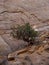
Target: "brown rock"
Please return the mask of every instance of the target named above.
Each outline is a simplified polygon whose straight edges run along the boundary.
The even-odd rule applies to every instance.
[[[5,34],[1,36],[3,37],[3,38],[7,43],[13,51],[18,50],[19,50],[28,46],[28,43],[22,40],[18,40],[14,38],[9,34]]]
[[[7,58],[6,56],[0,56],[0,64],[4,64],[6,62]]]
[[[11,49],[9,45],[4,41],[2,37],[0,37],[0,55],[4,55],[2,56],[7,55],[11,52]]]

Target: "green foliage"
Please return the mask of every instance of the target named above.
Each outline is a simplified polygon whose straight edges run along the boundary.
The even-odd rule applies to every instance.
[[[21,39],[28,42],[36,40],[35,39],[35,38],[38,34],[38,32],[33,29],[32,28],[29,23],[27,23],[21,26],[19,24],[17,27],[13,27],[12,30],[12,32],[11,32],[13,36],[14,37],[18,39]]]

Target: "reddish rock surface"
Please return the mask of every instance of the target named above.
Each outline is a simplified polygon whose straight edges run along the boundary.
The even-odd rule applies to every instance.
[[[19,41],[14,39],[10,36],[11,28],[12,26],[16,25],[16,27],[18,23],[19,24],[21,25],[27,22],[29,22],[32,26],[33,28],[33,25],[35,29],[36,27],[36,31],[38,28],[38,31],[49,31],[49,0],[0,0],[0,33],[1,39],[0,40],[2,39],[4,41],[0,41],[0,46],[1,46],[0,49],[3,49],[1,50],[2,54],[1,52],[0,54],[3,55],[1,54],[6,55],[6,54],[9,55],[7,54],[11,52],[9,52],[12,48],[12,52],[13,51],[24,48],[24,47],[28,45],[29,44],[21,40],[19,40]],[[28,60],[30,61],[26,60],[28,61],[24,60],[24,58],[21,59],[23,60],[22,62],[20,58],[17,58],[17,61],[12,62],[14,61],[7,61],[6,65],[49,65],[49,53],[48,53],[44,51],[43,51],[41,55],[40,54],[40,53],[37,54],[37,52],[35,53],[32,53],[31,51],[32,49],[35,50],[33,48],[28,52],[30,52],[33,54],[29,54],[25,53],[27,54],[24,53],[24,55],[20,55],[21,58],[21,56],[25,57],[27,55],[29,55],[28,56],[31,60],[32,61]],[[39,52],[41,52],[39,51],[43,48],[42,47],[37,51]],[[18,53],[16,51],[14,55]],[[27,44],[24,44],[25,43]]]

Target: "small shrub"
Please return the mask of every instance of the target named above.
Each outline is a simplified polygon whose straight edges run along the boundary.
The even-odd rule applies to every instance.
[[[12,36],[18,39],[21,39],[27,42],[33,43],[35,39],[36,36],[37,38],[38,32],[33,29],[32,28],[29,23],[27,23],[21,26],[19,24],[17,27],[13,27],[12,30],[11,35],[12,33]]]

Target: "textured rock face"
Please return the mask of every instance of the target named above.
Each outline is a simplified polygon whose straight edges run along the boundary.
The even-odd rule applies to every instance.
[[[0,55],[4,55],[2,56],[7,55],[11,52],[11,50],[10,46],[6,43],[4,41],[1,36],[0,39]]]
[[[43,0],[45,1],[41,0],[42,1],[37,0],[20,0],[22,1],[18,0],[13,0],[15,1],[11,0],[9,0],[5,2],[6,4],[5,5],[8,11],[10,12],[14,12],[15,11],[16,13],[17,9],[21,9],[23,12],[23,10],[31,13],[32,14],[34,14],[41,19],[45,20],[45,19],[49,18],[48,14],[49,10],[49,1],[47,0]],[[41,13],[41,11],[42,11],[42,12]]]
[[[20,0],[22,1],[18,0],[0,0],[0,29],[6,29],[6,30],[3,31],[5,34],[6,32],[7,28],[8,29],[7,33],[9,33],[9,30],[13,24],[16,24],[14,25],[18,24],[22,24],[26,22],[30,22],[31,25],[35,24],[39,25],[39,27],[43,26],[42,27],[46,25],[48,25],[49,25],[49,14],[48,15],[49,11],[49,0]],[[43,28],[43,30],[49,28],[49,27],[45,27],[47,28]],[[40,30],[42,30],[41,28]],[[37,25],[37,27],[38,27],[38,26]],[[4,33],[2,33],[2,34],[3,34]],[[47,23],[48,23],[48,24],[47,24]]]
[[[8,34],[6,34],[1,37],[5,40],[12,50],[13,51],[19,50],[28,46],[28,43],[22,40],[17,40],[13,38],[13,37]]]
[[[6,56],[0,56],[0,65],[5,65],[7,58]]]
[[[17,65],[18,62],[18,65],[22,65],[20,64],[25,65],[23,64],[28,65],[49,65],[49,52],[45,51],[45,48],[49,45],[44,45],[44,48],[42,45],[42,49],[40,46],[37,50],[36,45],[35,47],[34,46],[31,47],[30,48],[26,48],[22,50],[16,51],[13,53],[8,55],[8,58],[10,58],[14,57],[16,59],[8,61],[9,64],[11,65],[15,65],[16,64]],[[33,51],[33,47],[34,47],[34,50]],[[26,49],[27,49],[27,50],[26,51]]]
[[[13,40],[10,36],[7,35],[11,32],[11,26],[15,25],[20,24],[20,25],[25,23],[28,22],[33,26],[35,25],[39,31],[48,30],[49,32],[49,0],[0,0],[0,36],[1,34],[3,39],[0,39],[1,40],[3,41],[0,41],[0,55],[6,55],[11,52],[11,48],[14,52],[14,50],[23,48],[23,47],[27,45],[27,42],[25,45],[23,41],[22,40],[20,44],[20,41],[16,40],[17,41]],[[31,59],[32,62],[33,60],[33,64],[31,62],[31,64],[30,63],[27,59],[27,62],[26,60],[22,61],[24,63],[22,64],[20,60],[22,59],[18,58],[20,59],[16,62],[12,62],[14,61],[10,62],[9,61],[5,64],[8,65],[6,64],[11,65],[31,65],[35,64],[33,65],[49,65],[49,58],[49,54],[45,52],[44,51],[40,57],[40,53],[39,55],[36,53],[33,54],[29,56]],[[23,56],[26,57],[24,55],[26,54],[22,55],[19,56]],[[45,56],[48,56],[48,58],[45,57]],[[6,44],[5,42],[6,40]],[[44,56],[42,55],[46,55]],[[44,61],[43,59],[44,58]],[[24,64],[25,63],[27,64]]]

